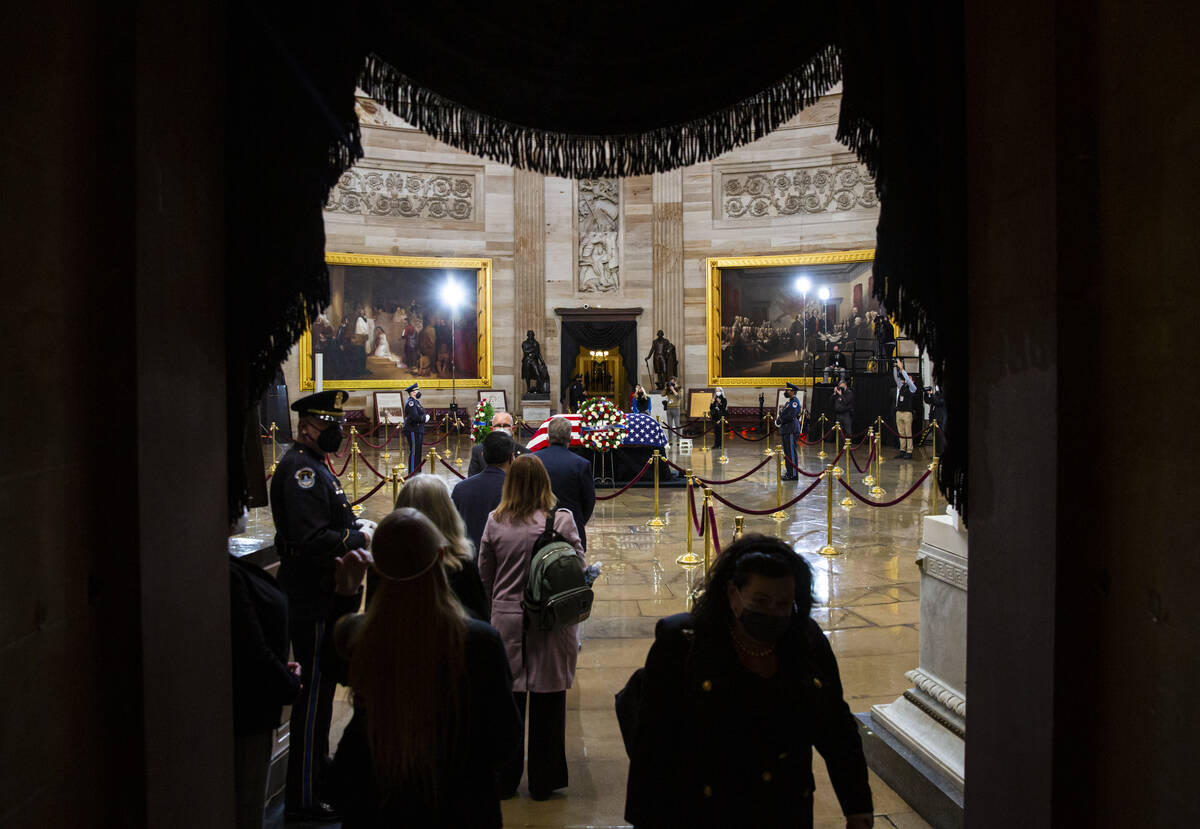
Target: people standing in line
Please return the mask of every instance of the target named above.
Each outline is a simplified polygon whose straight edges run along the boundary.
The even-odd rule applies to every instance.
[[[631,406],[630,411],[634,413],[642,413],[649,414],[651,407],[651,401],[643,386],[639,383],[635,388],[634,392],[631,397]]]
[[[846,381],[847,373],[847,361],[845,356],[841,353],[839,344],[834,344],[823,373],[823,378],[825,382],[829,381],[831,372],[837,372],[839,381]]]
[[[453,546],[427,517],[410,508],[399,508],[381,520],[373,547],[373,567],[381,583],[366,613],[343,616],[336,625],[335,638],[352,691],[353,715],[343,734],[330,772],[330,789],[344,815],[343,829],[379,829],[398,826],[499,828],[504,823],[495,787],[495,771],[521,742],[521,724],[513,705],[511,676],[506,654],[497,632],[485,622],[466,618],[447,580],[443,562]],[[364,570],[371,559],[365,554],[346,557],[337,568],[337,591],[351,611],[356,608]]]
[[[554,495],[557,499],[559,506],[571,510],[584,550],[587,545],[586,526],[593,512],[595,503],[595,491],[591,465],[588,461],[570,451],[571,422],[561,416],[555,416],[547,426],[548,445],[536,453],[548,473]]]
[[[796,395],[800,388],[789,381],[785,390],[786,403],[781,408],[776,419],[776,426],[778,427],[780,443],[787,461],[782,480],[792,481],[797,480],[799,476],[796,470],[798,466],[796,454],[796,441],[799,431],[800,406]]]
[[[436,475],[419,475],[408,480],[400,490],[395,503],[395,508],[412,508],[429,518],[445,537],[448,545],[444,552],[442,561],[449,584],[464,609],[474,618],[486,621],[490,618],[490,607],[484,591],[475,558],[476,548],[472,545],[464,522],[452,501],[450,493],[444,481]],[[372,600],[377,581],[373,578],[368,581],[368,603]]]
[[[519,442],[514,434],[514,421],[512,415],[507,412],[495,412],[492,418],[491,424],[493,432],[498,431],[504,432],[513,438],[513,455],[526,454],[529,450]],[[470,477],[482,472],[487,465],[483,455],[483,442],[473,444],[467,475]]]
[[[721,387],[716,387],[709,407],[709,412],[714,428],[714,441],[713,448],[719,448],[721,443],[721,432],[727,427],[728,403]]]
[[[662,403],[667,427],[667,437],[668,443],[674,442],[678,446],[680,423],[680,416],[682,393],[676,377],[670,377],[666,383],[664,398]]]
[[[930,406],[929,415],[935,442],[935,451],[938,456],[944,455],[946,422],[947,417],[944,398],[939,385],[935,383],[933,386],[927,387],[923,390],[923,401]],[[932,425],[936,421],[936,426]]]
[[[855,406],[854,392],[847,384],[845,380],[841,380],[835,388],[834,393],[834,411],[835,421],[841,425],[843,438],[851,437],[853,433],[853,422]],[[842,447],[836,447],[837,451]]]
[[[896,431],[899,435],[900,451],[894,458],[898,459],[911,459],[913,446],[913,421],[914,411],[918,401],[917,387],[903,367],[902,361],[898,358],[894,362],[892,373],[896,385],[895,414]]]
[[[480,574],[492,604],[491,622],[503,639],[514,679],[513,698],[518,712],[523,718],[529,708],[528,785],[531,797],[540,800],[569,785],[565,746],[566,691],[572,686],[579,647],[577,624],[548,633],[535,626],[524,629],[522,603],[533,545],[546,528],[547,516],[555,506],[550,477],[539,458],[546,450],[514,460],[505,480],[501,503],[493,512],[485,528],[479,555]],[[524,771],[524,746],[518,746],[496,777],[501,797],[514,796]],[[554,529],[573,546],[583,568],[587,566],[582,539],[570,510],[556,509],[553,522]]]
[[[822,629],[810,617],[813,578],[808,564],[785,543],[773,537],[750,533],[725,548],[709,575],[705,590],[691,612],[660,619],[634,698],[618,703],[618,714],[626,704],[636,716],[620,719],[630,758],[624,817],[639,829],[695,829],[812,827],[813,821],[812,747],[822,755],[849,829],[869,829],[873,824],[873,806],[865,759],[856,721],[844,699],[836,658]]]
[[[479,473],[457,483],[451,493],[452,502],[463,520],[474,549],[478,551],[489,514],[500,502],[504,479],[514,457],[516,444],[507,432],[495,428],[479,445],[484,466]]]
[[[403,425],[402,430],[407,437],[409,444],[409,475],[420,466],[422,458],[424,428],[429,418],[420,402],[421,393],[419,389],[419,383],[415,382],[405,389],[409,396],[405,404]],[[426,471],[434,474],[435,470],[431,469]]]
[[[354,516],[340,483],[327,466],[326,454],[336,452],[342,441],[343,405],[348,395],[343,391],[323,391],[297,400],[291,408],[299,413],[299,424],[294,443],[279,461],[271,480],[270,501],[276,531],[275,544],[281,561],[278,578],[288,597],[289,611],[288,627],[294,658],[300,663],[302,689],[292,708],[285,812],[292,817],[323,821],[338,819],[336,811],[321,799],[323,779],[328,760],[328,737],[336,682],[323,666],[321,657],[333,601],[335,558],[370,545],[374,524]]]
[[[300,664],[288,660],[289,643],[287,598],[274,577],[253,563],[230,554],[231,618],[235,804],[237,829],[263,829],[269,770],[276,729],[280,724],[283,705],[292,704],[300,690]]]

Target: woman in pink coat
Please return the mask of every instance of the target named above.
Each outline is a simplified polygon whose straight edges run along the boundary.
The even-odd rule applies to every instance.
[[[500,633],[507,652],[514,680],[514,701],[523,718],[528,700],[529,741],[528,784],[531,797],[538,800],[547,799],[554,790],[567,787],[568,777],[565,749],[566,690],[572,686],[578,652],[577,625],[547,634],[532,627],[526,634],[522,653],[523,613],[521,606],[533,544],[545,528],[547,514],[555,502],[548,473],[537,456],[530,454],[517,457],[506,475],[500,503],[490,515],[482,537],[477,561],[485,592],[491,599],[491,623]],[[521,779],[524,765],[524,746],[520,745],[496,776],[501,798],[514,796]],[[586,567],[584,550],[571,511],[564,509],[555,511],[554,527],[575,549],[582,565]]]

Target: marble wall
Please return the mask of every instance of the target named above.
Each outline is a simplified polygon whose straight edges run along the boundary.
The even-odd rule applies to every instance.
[[[705,258],[716,256],[783,254],[873,247],[879,206],[872,181],[845,146],[835,140],[840,94],[831,94],[766,138],[705,163],[658,175],[589,182],[539,176],[465,154],[416,131],[364,99],[360,103],[366,157],[331,195],[326,211],[327,248],[335,252],[493,258],[493,387],[507,389],[511,406],[520,385],[519,343],[527,329],[536,330],[551,374],[552,397],[556,404],[562,375],[557,307],[640,308],[636,362],[640,367],[659,328],[678,346],[681,378],[688,387],[706,385]],[[758,388],[728,390],[733,405],[757,403]],[[298,395],[296,353],[284,368],[292,399]],[[430,390],[424,401],[437,407],[449,401],[449,392]],[[423,182],[410,201],[399,188],[415,178]],[[847,313],[853,285],[834,290]],[[369,404],[369,394],[352,398]]]

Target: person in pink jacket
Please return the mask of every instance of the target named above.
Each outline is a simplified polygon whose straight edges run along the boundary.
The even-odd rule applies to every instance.
[[[527,702],[529,729],[528,764],[528,786],[531,797],[540,801],[568,784],[565,744],[566,691],[573,683],[579,644],[577,625],[547,634],[533,627],[525,635],[523,648],[523,613],[521,602],[527,579],[532,546],[545,527],[547,515],[555,502],[548,473],[539,459],[533,454],[516,458],[505,478],[500,504],[490,513],[480,544],[478,564],[485,592],[491,599],[491,624],[500,632],[512,670],[514,698],[518,712],[525,718]],[[524,745],[518,745],[510,760],[497,772],[497,786],[502,799],[515,795],[524,769]],[[586,567],[585,553],[571,511],[562,509],[555,511],[554,527],[575,549],[582,566]]]

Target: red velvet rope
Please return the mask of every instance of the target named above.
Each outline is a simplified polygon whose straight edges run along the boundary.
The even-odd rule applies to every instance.
[[[689,507],[693,524],[698,535],[703,536],[704,530],[704,525],[698,516],[695,501],[693,485],[689,482],[688,487],[688,491]]]
[[[711,505],[706,509],[708,523],[711,533],[715,557],[719,557],[721,553],[721,548],[717,526],[715,518],[715,508]]]
[[[389,443],[392,436],[388,435],[384,442],[378,445],[370,443],[366,438],[364,434],[358,433],[360,434],[356,434],[356,438],[369,447],[376,450],[382,449]]]
[[[850,453],[850,457],[859,474],[864,474],[870,470],[875,454],[875,448],[872,443],[871,451],[866,462],[866,468],[860,467],[853,454],[853,446]]]
[[[642,478],[651,465],[652,461],[647,461],[637,475],[626,485],[616,492],[608,495],[594,497],[598,501],[614,499],[629,489]]]
[[[445,460],[446,459],[439,458],[439,460],[443,466],[453,473],[461,480],[466,478],[466,475],[461,473],[452,465]]]
[[[852,495],[864,504],[875,507],[889,507],[898,504],[906,499],[914,493],[929,476],[933,470],[927,470],[913,485],[907,492],[892,501],[884,502],[879,502],[873,501],[861,495],[851,487],[843,480],[839,478],[839,483]]]
[[[802,435],[799,436],[800,441],[806,445],[816,445],[824,443],[835,430],[834,428],[830,428],[823,436],[816,440],[811,441]]]
[[[811,493],[820,483],[820,476],[810,486],[795,497],[789,501],[779,506],[761,510],[755,510],[741,507],[729,501],[721,496],[715,491],[712,492],[712,497],[726,506],[738,512],[753,515],[768,515],[776,511],[789,508]]]
[[[704,479],[698,476],[694,476],[695,480],[705,485],[711,486],[728,484],[740,481],[748,477],[759,470],[772,459],[772,456],[766,456],[760,463],[742,475],[732,479],[718,481],[714,480]],[[665,458],[661,460],[672,468],[681,473],[686,473],[687,470]]]
[[[368,461],[364,455],[363,456],[360,451],[360,457],[369,470],[373,472],[377,477],[383,479],[387,479],[387,476],[382,474]]]
[[[784,459],[787,466],[806,477],[818,477],[823,474],[823,470],[816,473],[810,473],[802,469],[792,462],[785,454]],[[843,456],[845,449],[843,448],[838,454],[829,464],[836,466],[838,462]]]
[[[376,493],[388,482],[386,478],[377,483],[373,489],[372,489],[366,494],[352,502],[351,501],[351,506],[357,505],[365,501]]]
[[[755,438],[750,438],[745,436],[739,432],[735,431],[734,436],[747,442],[760,442],[768,437],[770,433],[761,437]]]

